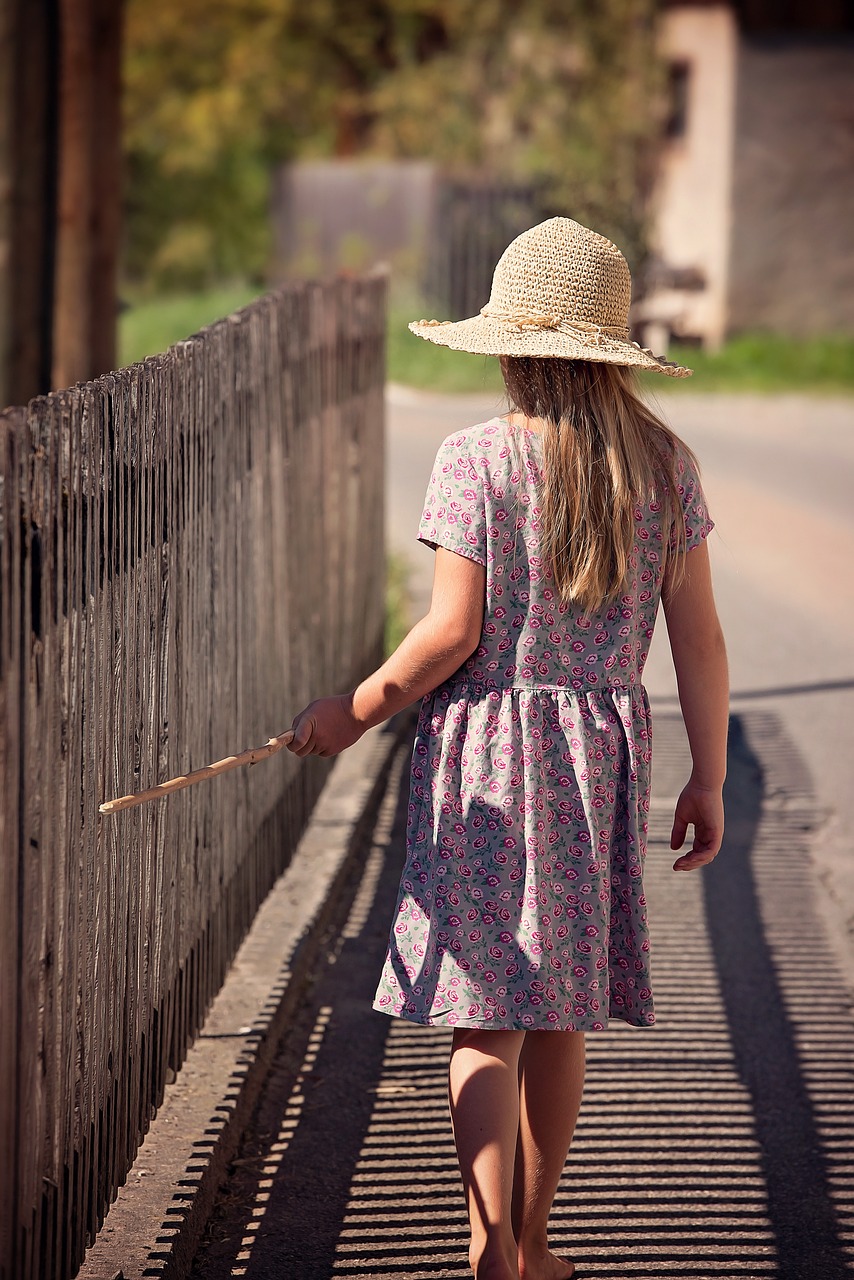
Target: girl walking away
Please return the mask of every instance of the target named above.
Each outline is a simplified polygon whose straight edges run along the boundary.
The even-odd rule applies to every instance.
[[[412,761],[406,862],[375,1009],[419,1023],[454,1027],[449,1078],[451,1116],[471,1225],[470,1262],[477,1280],[569,1280],[575,1265],[549,1251],[546,1225],[579,1110],[584,1074],[584,1035],[606,1029],[612,1017],[643,1028],[654,1021],[643,877],[650,781],[651,723],[642,675],[659,603],[663,603],[693,767],[675,808],[671,847],[680,851],[691,827],[693,845],[673,862],[675,871],[695,870],[714,859],[722,840],[727,711],[726,656],[712,592],[706,538],[712,528],[692,452],[641,401],[633,383],[634,369],[689,374],[628,340],[630,277],[623,255],[607,240],[567,218],[553,218],[520,235],[497,264],[490,300],[479,316],[453,324],[424,321],[409,326],[416,334],[448,347],[500,357],[510,411],[446,439],[436,458],[418,536],[436,551],[431,608],[382,667],[349,694],[314,701],[294,719],[293,752],[332,756],[408,703],[422,699]]]

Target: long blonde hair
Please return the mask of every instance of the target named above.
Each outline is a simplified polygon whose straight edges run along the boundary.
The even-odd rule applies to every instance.
[[[625,589],[635,537],[637,503],[656,498],[662,505],[663,557],[672,556],[677,567],[685,548],[685,533],[678,491],[677,450],[694,463],[691,452],[639,397],[633,370],[609,363],[533,357],[501,357],[500,363],[511,408],[542,422],[541,550],[561,597],[592,612],[614,601]]]

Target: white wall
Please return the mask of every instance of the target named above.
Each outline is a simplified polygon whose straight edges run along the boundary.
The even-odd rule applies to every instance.
[[[667,10],[662,18],[661,40],[664,54],[671,61],[689,64],[686,134],[666,141],[653,202],[652,249],[668,267],[697,269],[705,277],[706,287],[698,291],[660,289],[638,308],[638,319],[648,322],[659,321],[675,335],[700,338],[711,349],[719,345],[725,335],[731,216],[731,199],[738,37],[735,17],[729,5],[687,5]]]

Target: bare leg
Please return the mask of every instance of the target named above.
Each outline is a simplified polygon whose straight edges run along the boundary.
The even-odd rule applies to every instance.
[[[574,1265],[550,1252],[547,1240],[547,1224],[553,1200],[571,1142],[580,1105],[584,1079],[585,1049],[583,1032],[528,1031],[519,1061],[520,1117],[513,1195],[513,1227],[518,1246],[520,1280],[568,1280],[574,1270]]]
[[[455,1028],[449,1071],[449,1097],[454,1136],[464,1185],[471,1228],[470,1262],[477,1280],[518,1280],[517,1248],[512,1228],[511,1209],[515,1158],[519,1128],[519,1057],[525,1036],[523,1031]]]

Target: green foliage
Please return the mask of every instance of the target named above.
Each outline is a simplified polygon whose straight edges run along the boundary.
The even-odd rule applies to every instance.
[[[406,559],[399,555],[390,555],[387,560],[386,587],[386,611],[384,645],[385,655],[389,656],[398,646],[410,628],[409,568]]]
[[[193,175],[182,170],[170,175],[150,156],[130,156],[129,179],[132,196],[123,274],[139,288],[143,283],[155,291],[196,289],[238,276],[263,281],[270,252],[267,169],[256,155],[236,151],[218,156],[208,170]]]
[[[634,269],[640,267],[645,247],[644,198],[651,187],[664,104],[662,65],[655,49],[655,0],[602,0],[594,6],[581,0],[530,0],[522,7],[507,0],[472,0],[447,7],[444,43],[426,63],[411,58],[379,82],[371,98],[374,115],[370,145],[390,154],[433,157],[453,167],[480,168],[535,181],[540,189],[545,212],[568,213],[619,242]]]
[[[655,374],[644,375],[644,382],[657,394],[664,392],[780,392],[799,391],[826,394],[854,394],[854,336],[839,335],[805,339],[795,339],[769,333],[755,333],[733,337],[718,353],[707,353],[697,348],[673,347],[667,357],[695,370],[693,377],[681,379],[665,378]]]
[[[311,0],[128,0],[125,68],[128,199],[126,275],[155,289],[197,287],[234,274],[260,280],[269,257],[268,192],[270,169],[276,162],[297,156],[371,154],[431,158],[449,167],[485,169],[534,180],[541,186],[547,211],[570,213],[616,239],[636,268],[643,246],[642,196],[648,188],[662,104],[660,67],[654,50],[655,0],[528,0],[521,6],[514,0]]]
[[[421,317],[418,308],[407,309],[396,307],[390,312],[387,340],[387,376],[390,381],[422,389],[451,394],[479,393],[500,394],[503,390],[503,383],[497,359],[449,350],[414,335],[407,328],[408,320]]]
[[[125,275],[139,287],[142,283],[157,291],[196,288],[236,275],[261,280],[269,257],[268,196],[272,118],[281,97],[279,81],[282,66],[270,39],[291,9],[287,0],[258,0],[249,7],[244,0],[181,0],[128,0],[125,47],[125,138],[128,187]]]
[[[258,289],[246,284],[238,283],[224,286],[202,293],[180,294],[141,300],[122,313],[119,323],[119,344],[120,362],[122,366],[142,360],[147,356],[162,352],[175,342],[181,341],[205,326],[229,314],[249,302],[258,295]]]

